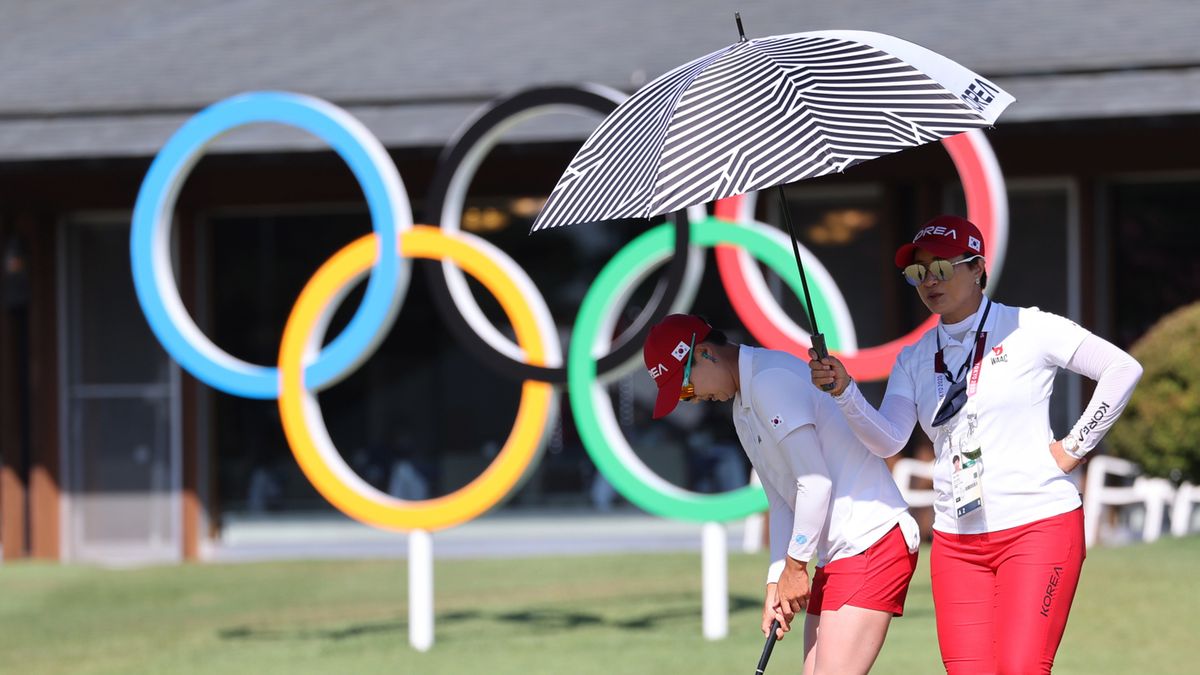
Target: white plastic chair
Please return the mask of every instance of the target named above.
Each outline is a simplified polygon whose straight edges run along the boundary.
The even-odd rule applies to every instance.
[[[892,471],[893,477],[903,497],[911,508],[930,507],[934,504],[935,494],[932,489],[916,489],[911,487],[911,483],[914,478],[933,479],[934,462],[901,457],[894,465]]]
[[[1092,547],[1096,542],[1101,517],[1106,506],[1117,507],[1141,504],[1145,509],[1142,536],[1143,541],[1150,542],[1157,540],[1161,534],[1164,506],[1176,501],[1176,489],[1165,479],[1140,476],[1141,470],[1136,464],[1123,459],[1101,455],[1090,459],[1087,471],[1084,496],[1085,542],[1087,547]],[[1108,475],[1134,479],[1131,485],[1111,487],[1105,485]],[[1172,517],[1173,532],[1176,518]]]
[[[1190,534],[1193,507],[1196,503],[1200,503],[1200,488],[1188,482],[1184,482],[1177,488],[1171,518],[1171,533],[1178,538]]]

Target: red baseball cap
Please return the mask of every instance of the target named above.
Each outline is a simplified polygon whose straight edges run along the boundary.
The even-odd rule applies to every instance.
[[[963,254],[985,256],[983,237],[978,227],[965,218],[952,215],[941,215],[927,222],[920,228],[912,242],[901,246],[895,256],[896,267],[903,268],[911,264],[917,249],[923,249],[940,258],[947,259]]]
[[[643,349],[643,357],[650,376],[659,388],[653,414],[654,419],[662,418],[671,412],[678,404],[686,362],[693,345],[702,342],[712,329],[704,320],[697,316],[685,314],[674,314],[665,317],[648,332]]]

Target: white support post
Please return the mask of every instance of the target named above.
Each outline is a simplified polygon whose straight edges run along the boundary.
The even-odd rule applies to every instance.
[[[422,652],[428,651],[434,643],[433,579],[433,553],[432,536],[428,531],[414,530],[409,535],[408,565],[409,569],[409,635],[410,645],[415,649]]]
[[[745,520],[744,525],[742,548],[743,553],[752,554],[757,553],[763,549],[763,533],[766,526],[766,514],[761,512],[749,515]],[[751,469],[749,485],[761,486],[761,481],[755,471]]]
[[[745,517],[742,546],[742,552],[748,554],[755,554],[760,552],[763,547],[763,536],[766,525],[766,518],[764,513],[755,513]]]
[[[708,522],[703,524],[702,535],[702,616],[704,637],[709,640],[724,639],[728,634],[728,567],[726,532],[722,524],[715,522]]]

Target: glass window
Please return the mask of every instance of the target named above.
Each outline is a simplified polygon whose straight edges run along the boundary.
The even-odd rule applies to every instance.
[[[875,184],[832,188],[792,186],[787,189],[789,209],[800,242],[814,253],[833,277],[852,314],[858,345],[867,346],[895,339],[888,321],[886,294],[881,295],[881,285],[893,286],[891,256],[887,253],[895,236],[886,217],[883,191]],[[768,190],[759,196],[771,222],[786,233],[776,190]],[[775,277],[774,284],[785,299],[785,308],[793,315],[803,318],[804,312],[798,299]]]
[[[889,211],[885,191],[877,184],[851,184],[834,186],[798,185],[789,186],[786,191],[790,212],[800,243],[812,251],[831,275],[848,308],[858,347],[868,347],[891,341],[901,334],[898,326],[915,325],[919,318],[909,317],[905,303],[899,301],[908,289],[899,280],[892,262],[892,254],[898,241],[897,225],[888,218]],[[771,284],[786,311],[802,326],[809,326],[802,304],[777,275],[767,272]],[[768,214],[768,221],[787,233],[776,190],[767,190],[760,195],[759,212]],[[877,405],[882,399],[887,381],[860,382],[864,395]],[[820,326],[822,333],[828,333],[828,327]]]
[[[129,236],[127,224],[105,224],[74,227],[71,234],[72,264],[70,275],[79,282],[73,288],[71,323],[90,328],[88,339],[74,341],[70,353],[69,371],[74,384],[97,385],[132,384],[166,380],[167,358],[152,358],[148,355],[166,356],[150,328],[137,301],[129,268]],[[147,358],[116,358],[120,354],[146,354]]]
[[[1200,299],[1200,180],[1116,183],[1109,190],[1113,248],[1110,256],[1113,302],[1114,340],[1119,346],[1128,348],[1164,314]]]

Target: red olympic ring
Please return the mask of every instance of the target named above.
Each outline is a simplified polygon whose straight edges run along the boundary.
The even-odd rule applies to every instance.
[[[1003,179],[983,132],[972,131],[941,140],[950,156],[963,183],[969,219],[979,227],[989,248],[988,269],[994,280],[1001,268],[1007,243],[1007,201]],[[716,259],[720,275],[736,314],[753,336],[766,348],[783,350],[807,360],[810,344],[799,342],[789,336],[768,318],[753,298],[746,281],[747,272],[735,246],[717,246]],[[861,381],[879,381],[887,378],[901,349],[916,342],[925,332],[937,325],[937,316],[932,316],[905,335],[878,346],[836,354],[846,367],[850,376]],[[716,218],[732,222],[741,222],[748,219],[748,214],[742,213],[744,196],[736,196],[717,201],[714,214]]]

